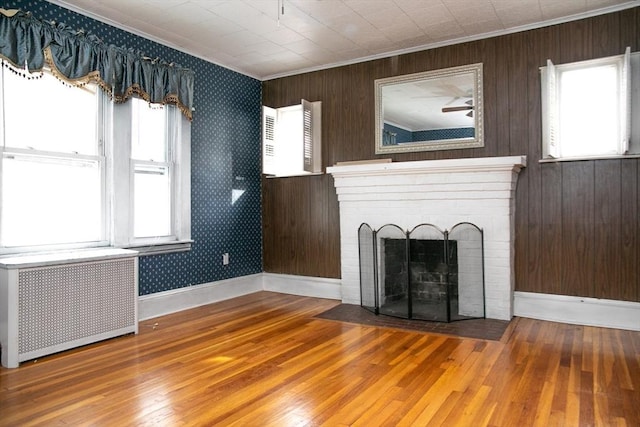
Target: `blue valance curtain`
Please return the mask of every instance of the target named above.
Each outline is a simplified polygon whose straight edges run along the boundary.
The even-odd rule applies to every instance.
[[[194,77],[193,71],[178,65],[148,58],[136,51],[106,44],[94,35],[88,35],[60,24],[50,23],[36,19],[26,12],[0,9],[0,57],[14,68],[31,72],[40,71],[46,66],[59,78],[71,84],[80,86],[90,82],[95,82],[116,102],[124,102],[135,94],[151,103],[170,104],[176,105],[188,119],[192,119]]]

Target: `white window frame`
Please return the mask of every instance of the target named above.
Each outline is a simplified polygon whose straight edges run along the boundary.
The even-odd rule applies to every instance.
[[[321,101],[310,102],[302,99],[301,104],[278,108],[263,107],[262,111],[263,115],[262,148],[263,174],[269,177],[284,177],[322,174],[321,131]]]
[[[109,149],[113,152],[112,161],[108,168],[113,184],[113,190],[110,195],[111,205],[110,211],[114,219],[114,228],[111,238],[114,246],[134,249],[146,254],[152,254],[185,251],[190,250],[191,245],[190,184],[190,170],[191,160],[190,151],[191,129],[190,123],[176,106],[165,106],[168,128],[167,140],[169,157],[166,163],[140,161],[131,158],[132,137],[131,132],[131,102],[112,105],[112,120],[119,125],[108,127],[113,131],[108,139]],[[152,164],[169,167],[172,197],[171,208],[171,234],[167,236],[136,238],[134,234],[134,200],[133,196],[134,186],[134,168],[136,164]]]
[[[98,90],[98,144],[99,152],[97,156],[70,154],[64,158],[81,160],[98,159],[101,169],[103,209],[102,214],[102,236],[101,241],[30,247],[0,247],[0,255],[46,251],[71,250],[105,246],[135,249],[143,255],[187,251],[191,249],[191,153],[191,122],[174,106],[165,106],[169,125],[170,177],[172,188],[172,235],[146,238],[133,238],[133,162],[131,158],[131,103],[113,104],[101,90]],[[0,141],[0,156],[11,155],[35,155],[60,157],[59,153],[51,153],[37,150],[5,149],[3,141]],[[0,117],[4,117],[4,97],[0,97]],[[2,162],[0,162],[0,190],[2,187]],[[4,72],[11,72],[5,68],[0,73],[1,78]],[[3,79],[0,84],[0,92],[3,87]]]
[[[541,76],[542,119],[543,141],[541,162],[546,162],[609,158],[636,157],[640,156],[640,124],[638,120],[633,121],[633,117],[640,115],[640,80],[638,76],[640,68],[640,54],[636,53],[631,54],[628,47],[625,54],[571,63],[555,65],[548,59],[547,66],[540,68]],[[611,64],[617,66],[619,87],[618,130],[620,136],[617,151],[609,154],[605,153],[572,157],[562,156],[561,149],[562,142],[559,135],[559,114],[560,104],[558,83],[560,74],[565,71],[601,66]]]

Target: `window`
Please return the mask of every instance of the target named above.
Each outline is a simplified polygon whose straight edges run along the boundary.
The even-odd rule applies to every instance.
[[[281,177],[311,174],[317,174],[322,172],[321,157],[321,101],[311,102],[302,99],[301,104],[275,109],[263,106],[263,174]]]
[[[628,47],[626,54],[605,58],[559,65],[555,65],[549,60],[546,67],[541,68],[543,135],[543,158],[556,159],[574,159],[619,156],[638,153],[638,139],[637,124],[631,127],[632,107],[632,92],[632,85],[637,85],[637,81],[632,80],[632,66],[630,53]]]
[[[46,70],[36,79],[27,79],[3,68],[0,83],[0,151],[1,155],[0,172],[0,253],[10,253],[100,246],[139,247],[150,252],[185,250],[190,246],[190,123],[174,106],[149,106],[147,102],[137,99],[121,104],[112,104],[96,85],[88,84],[80,88],[64,85]]]

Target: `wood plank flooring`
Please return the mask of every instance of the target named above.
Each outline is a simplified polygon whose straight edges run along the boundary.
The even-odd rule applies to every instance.
[[[355,325],[312,317],[339,304],[335,301],[262,292],[142,322],[139,335],[122,337],[22,364],[18,369],[0,369],[0,425],[184,426],[519,426],[640,426],[640,332],[568,325],[521,318],[515,318],[499,342]]]

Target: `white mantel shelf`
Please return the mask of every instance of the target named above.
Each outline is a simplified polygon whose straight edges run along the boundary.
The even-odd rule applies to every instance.
[[[395,224],[406,231],[422,223],[432,224],[444,230],[462,222],[470,222],[483,229],[485,254],[485,293],[486,317],[509,320],[513,315],[514,281],[514,240],[515,192],[518,174],[526,164],[526,156],[509,156],[505,157],[470,158],[384,163],[377,162],[339,165],[327,169],[333,176],[340,207],[342,302],[360,305],[358,240],[357,235],[358,227],[365,222],[375,230],[386,224]]]
[[[501,171],[511,171],[518,172],[521,168],[526,166],[526,156],[520,156],[497,157],[475,158],[467,158],[402,162],[376,163],[367,163],[343,165],[338,165],[327,168],[327,172],[335,177],[364,176],[378,176],[404,174],[418,174],[441,173],[466,172]]]

